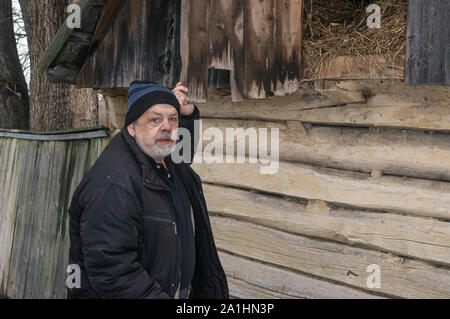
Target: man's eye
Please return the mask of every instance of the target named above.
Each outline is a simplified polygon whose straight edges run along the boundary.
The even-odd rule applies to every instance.
[[[172,118],[169,119],[173,122],[177,122],[178,120],[178,118],[176,117]]]
[[[151,123],[158,123],[159,122],[159,118],[153,118],[149,121],[151,121]]]

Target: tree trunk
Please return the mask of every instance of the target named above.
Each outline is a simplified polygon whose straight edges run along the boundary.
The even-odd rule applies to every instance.
[[[73,86],[62,84],[53,84],[48,82],[46,74],[38,72],[38,64],[41,57],[56,33],[67,17],[66,6],[72,2],[68,0],[19,0],[21,7],[28,39],[30,60],[30,130],[59,130],[79,127],[96,126],[98,122],[98,105],[96,93],[91,89],[77,89]]]
[[[28,90],[18,55],[15,38],[13,24],[12,7],[11,0],[0,0],[0,92],[0,128],[15,129],[28,129],[29,121],[29,101]]]

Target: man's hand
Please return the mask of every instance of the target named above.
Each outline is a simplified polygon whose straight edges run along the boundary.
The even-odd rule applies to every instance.
[[[194,110],[194,104],[191,104],[186,94],[188,92],[188,88],[183,86],[181,82],[176,83],[176,87],[172,90],[179,102],[181,115],[186,116],[187,116],[191,115]]]

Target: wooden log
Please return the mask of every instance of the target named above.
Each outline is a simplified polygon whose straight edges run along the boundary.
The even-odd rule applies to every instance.
[[[287,121],[286,123],[248,120],[237,120],[203,119],[202,124],[202,133],[211,128],[218,128],[226,138],[226,128],[241,128],[245,130],[252,129],[267,128],[268,132],[273,128],[279,128],[279,153],[280,159],[360,172],[370,173],[375,170],[382,171],[386,174],[450,181],[450,138],[448,134],[429,134],[418,131],[402,131],[394,129],[386,129],[356,128],[315,125],[306,129],[299,121]],[[224,139],[224,151],[227,144],[237,149],[235,141]],[[203,146],[208,145],[208,141],[204,141]],[[267,144],[271,145],[269,138]],[[248,156],[248,144],[246,154]]]
[[[230,79],[232,102],[243,101],[243,86],[244,74],[243,70],[244,60],[243,42],[244,34],[243,17],[244,13],[242,1],[236,0],[210,0],[209,35],[209,49],[208,62],[209,68],[213,68],[227,70],[231,70]]]
[[[430,87],[426,90],[418,88],[405,87],[401,82],[391,81],[378,82],[361,80],[361,88],[373,96],[369,97],[366,104],[357,104],[339,105],[343,103],[324,97],[295,95],[287,97],[279,97],[263,100],[248,100],[241,103],[231,103],[231,97],[226,90],[212,90],[209,95],[208,103],[204,105],[198,105],[203,118],[255,119],[266,120],[291,120],[330,125],[393,127],[426,130],[437,130],[450,131],[450,89],[446,87],[441,88],[435,87]]]
[[[220,259],[226,273],[228,281],[233,283],[239,280],[239,286],[251,285],[252,288],[257,291],[254,287],[262,288],[273,293],[279,294],[284,298],[330,299],[355,299],[382,298],[378,296],[370,294],[367,292],[347,287],[327,281],[306,276],[301,274],[267,265],[223,252],[219,252]],[[237,288],[238,293],[233,289],[231,293],[239,296],[242,290]],[[243,292],[244,295],[255,298],[252,292],[247,293]],[[236,288],[234,285],[229,288]]]
[[[181,80],[189,90],[188,96],[192,102],[202,103],[206,103],[208,86],[208,32],[207,28],[208,20],[209,1],[205,0],[182,0],[181,17],[181,57],[182,61]]]
[[[305,199],[314,199],[344,205],[356,207],[383,210],[422,216],[435,217],[450,220],[450,183],[409,178],[403,178],[388,176],[373,179],[368,174],[342,171],[337,169],[321,168],[309,165],[279,162],[278,171],[271,175],[261,174],[261,169],[270,165],[272,170],[276,170],[277,161],[266,164],[259,163],[253,164],[247,160],[242,164],[213,163],[209,164],[193,164],[192,166],[202,178],[206,182],[249,188],[272,193],[297,197]],[[194,157],[194,162],[199,160]]]
[[[427,218],[379,212],[355,210],[316,205],[311,209],[310,200],[307,204],[282,198],[254,193],[237,189],[205,184],[204,191],[209,211],[225,216],[236,218],[291,233],[341,242],[347,244],[384,251],[403,256],[420,259],[439,264],[450,266],[450,226],[448,222]]]
[[[385,253],[317,240],[286,233],[261,226],[226,218],[212,217],[211,222],[217,247],[222,250],[257,260],[310,274],[325,279],[370,291],[375,291],[388,295],[409,298],[450,298],[450,288],[448,284],[450,280],[450,269],[434,267],[425,263],[396,256]],[[368,278],[372,273],[367,271],[370,265],[378,265],[380,269],[381,288],[368,288]]]
[[[227,277],[228,284],[230,296],[231,298],[246,299],[292,299],[292,297],[274,292],[267,289],[252,285],[244,281],[230,277]]]

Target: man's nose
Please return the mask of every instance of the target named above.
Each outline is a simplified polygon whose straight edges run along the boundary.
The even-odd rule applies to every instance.
[[[168,119],[164,119],[163,123],[161,125],[160,130],[162,131],[166,131],[170,132],[171,128],[170,123],[169,125],[169,121]]]

